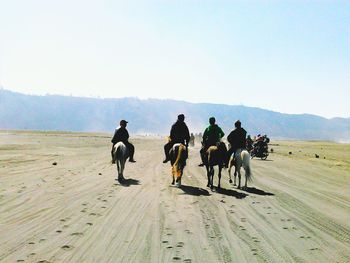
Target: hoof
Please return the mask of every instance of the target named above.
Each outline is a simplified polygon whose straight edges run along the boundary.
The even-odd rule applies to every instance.
[[[230,183],[234,182],[230,179],[229,182]]]
[[[174,185],[174,182],[170,183],[173,185]]]

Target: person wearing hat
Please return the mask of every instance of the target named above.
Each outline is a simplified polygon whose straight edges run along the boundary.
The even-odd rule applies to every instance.
[[[231,155],[235,153],[237,149],[241,148],[244,149],[246,148],[246,135],[247,133],[245,129],[241,127],[241,123],[240,120],[237,120],[234,125],[235,125],[235,129],[228,135],[227,139],[231,146],[227,154],[227,160],[226,164],[228,165],[229,160],[231,156]]]
[[[112,156],[112,163],[114,163],[113,154],[113,149],[115,144],[121,141],[122,142],[124,143],[127,148],[129,152],[129,162],[136,162],[133,157],[135,149],[133,144],[132,144],[128,141],[129,137],[129,134],[126,128],[128,122],[125,120],[121,120],[120,123],[120,127],[116,129],[113,137],[111,141],[113,145],[112,146],[111,154]]]
[[[177,143],[181,143],[185,145],[187,149],[189,143],[190,137],[189,129],[188,128],[185,122],[184,123],[185,118],[184,114],[179,114],[178,117],[177,121],[172,125],[170,132],[170,139],[168,143],[164,145],[165,158],[162,163],[167,163],[170,159],[169,153],[173,145]]]
[[[215,123],[216,121],[214,117],[210,117],[209,120],[209,124],[210,124],[205,130],[202,137],[203,141],[202,142],[202,147],[200,151],[200,154],[202,162],[199,166],[204,166],[205,158],[205,153],[210,146],[214,146],[218,145],[218,144],[225,134],[219,126]]]

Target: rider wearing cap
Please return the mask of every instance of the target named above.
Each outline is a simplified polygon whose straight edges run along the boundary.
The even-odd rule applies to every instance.
[[[172,125],[170,133],[170,139],[168,143],[164,145],[165,158],[163,162],[164,163],[168,162],[170,159],[169,153],[173,145],[177,143],[181,143],[186,146],[186,149],[188,147],[190,136],[189,130],[185,122],[184,123],[185,118],[184,114],[179,114],[178,117],[177,121]]]
[[[120,127],[116,129],[113,137],[111,141],[113,144],[111,152],[112,156],[112,163],[114,163],[113,152],[114,145],[119,142],[123,142],[127,148],[129,152],[129,162],[136,162],[133,157],[135,149],[133,144],[132,144],[128,141],[129,137],[129,134],[126,128],[128,122],[125,120],[121,120],[120,123]]]

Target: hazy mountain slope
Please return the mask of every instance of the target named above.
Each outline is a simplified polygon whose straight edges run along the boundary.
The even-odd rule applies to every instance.
[[[144,133],[167,134],[172,123],[176,120],[176,116],[180,113],[184,113],[191,132],[199,132],[204,130],[210,116],[215,116],[219,123],[227,134],[231,130],[236,119],[240,119],[249,134],[265,133],[272,137],[279,138],[304,139],[350,140],[350,118],[336,118],[330,119],[308,114],[285,114],[251,107],[201,103],[190,103],[181,101],[152,99],[142,100],[136,98],[106,99],[84,98],[52,95],[42,96],[30,96],[1,89],[0,94],[0,129],[66,130],[73,131],[106,131],[111,132],[118,124],[119,120],[123,118],[129,121],[129,129],[131,133]]]

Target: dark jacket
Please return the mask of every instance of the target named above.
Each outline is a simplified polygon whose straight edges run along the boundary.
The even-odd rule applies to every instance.
[[[129,134],[126,128],[120,127],[116,129],[113,137],[111,141],[114,145],[115,144],[120,141],[124,143],[125,145],[128,142]]]
[[[190,135],[189,130],[185,122],[179,121],[177,121],[172,125],[170,133],[171,142],[174,143],[181,143],[186,145],[189,143]]]
[[[235,151],[240,148],[245,148],[246,146],[246,136],[247,132],[242,127],[234,129],[228,136],[227,139],[230,144],[232,149]]]

